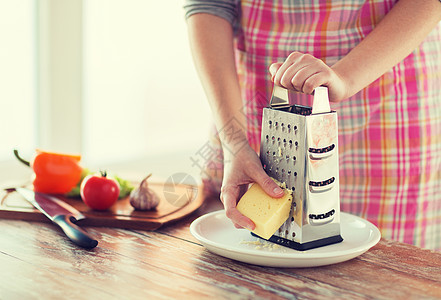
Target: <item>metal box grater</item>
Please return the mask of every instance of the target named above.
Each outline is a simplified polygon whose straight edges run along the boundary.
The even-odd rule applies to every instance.
[[[338,139],[337,112],[329,110],[328,91],[326,87],[319,87],[314,92],[314,98],[313,107],[294,105],[289,105],[288,91],[282,87],[274,86],[270,107],[264,108],[262,123],[260,157],[263,167],[268,175],[285,184],[287,188],[293,190],[293,201],[289,218],[268,241],[299,250],[305,250],[340,242],[343,240],[340,234],[339,166],[338,161]]]

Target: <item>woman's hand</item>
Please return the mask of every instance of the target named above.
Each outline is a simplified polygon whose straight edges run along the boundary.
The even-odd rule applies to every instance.
[[[236,207],[238,201],[248,189],[248,184],[255,182],[260,185],[267,194],[273,197],[281,197],[285,194],[282,189],[266,174],[256,153],[248,144],[247,144],[236,153],[232,154],[226,150],[224,171],[224,175],[220,198],[224,205],[227,217],[231,219],[236,228],[246,228],[252,231],[256,226],[251,220],[240,213]]]
[[[315,88],[320,86],[324,86],[328,87],[329,95],[329,100],[333,102],[338,102],[348,97],[349,95],[348,89],[346,81],[330,67],[325,64],[322,60],[318,59],[311,55],[298,52],[292,52],[283,63],[275,63],[270,66],[269,70],[272,76],[272,81],[277,85],[282,86],[288,89],[307,94],[312,94]]]

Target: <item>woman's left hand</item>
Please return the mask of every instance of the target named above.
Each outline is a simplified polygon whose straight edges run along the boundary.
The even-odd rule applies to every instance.
[[[343,78],[321,60],[311,55],[298,52],[292,52],[283,63],[274,63],[270,66],[269,70],[272,76],[272,80],[275,84],[297,92],[308,94],[312,94],[315,88],[320,86],[324,86],[328,87],[329,99],[332,102],[339,102],[349,96],[347,84]]]

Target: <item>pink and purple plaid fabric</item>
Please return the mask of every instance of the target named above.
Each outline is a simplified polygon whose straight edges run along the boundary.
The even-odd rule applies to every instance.
[[[432,249],[441,249],[441,25],[439,25],[413,53],[370,85],[349,99],[331,106],[339,114],[339,130],[341,209],[368,219],[380,228],[383,237]],[[237,38],[237,62],[243,95],[244,111],[248,120],[248,135],[251,146],[258,152],[260,141],[260,128],[263,107],[267,106],[272,89],[268,68],[271,63],[284,60],[292,51],[309,53],[332,65],[345,55],[363,39],[392,7],[396,1],[390,0],[290,0],[267,1],[263,0],[243,0],[241,4],[241,30]],[[218,165],[204,173],[215,175],[209,181],[216,189],[220,189],[221,175]],[[310,105],[311,96],[292,94],[292,103]],[[213,143],[221,152],[219,142],[213,137]]]

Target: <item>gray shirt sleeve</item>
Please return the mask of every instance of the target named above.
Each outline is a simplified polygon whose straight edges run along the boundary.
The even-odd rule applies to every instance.
[[[199,13],[206,13],[218,16],[227,20],[233,27],[236,31],[238,27],[239,11],[239,0],[185,0],[184,5],[185,17],[187,18],[194,14]]]

